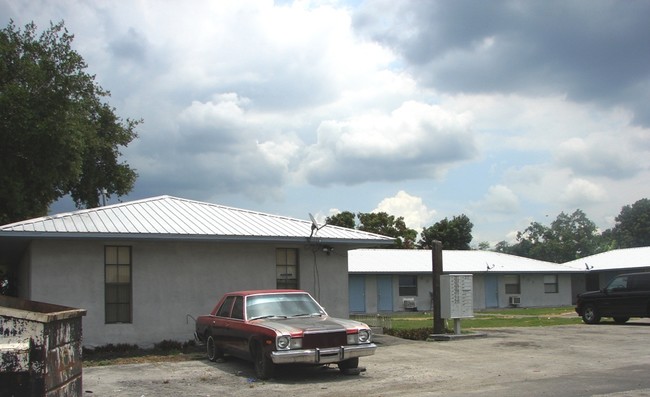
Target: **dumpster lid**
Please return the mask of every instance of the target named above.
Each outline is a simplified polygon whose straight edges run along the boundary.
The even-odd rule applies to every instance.
[[[46,323],[54,321],[77,317],[86,316],[86,310],[53,304],[0,295],[0,315]]]

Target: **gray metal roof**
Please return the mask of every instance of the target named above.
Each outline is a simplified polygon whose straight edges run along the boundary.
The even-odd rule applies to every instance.
[[[328,225],[315,231],[311,239],[312,227],[311,221],[268,214],[168,196],[161,196],[146,199],[91,209],[53,215],[0,226],[0,237],[90,237],[128,238],[224,240],[239,241],[288,241],[354,244],[359,245],[389,245],[393,243],[392,238],[362,231]]]

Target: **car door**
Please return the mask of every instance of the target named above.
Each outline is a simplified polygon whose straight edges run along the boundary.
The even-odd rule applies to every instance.
[[[635,317],[643,317],[647,316],[648,304],[650,279],[650,275],[629,275],[628,284],[629,295],[626,300],[629,315]]]
[[[600,306],[600,312],[602,316],[620,317],[625,316],[630,316],[630,304],[632,296],[632,292],[628,288],[628,276],[618,276],[605,288],[605,295],[602,300]]]
[[[234,301],[230,315],[230,320],[228,324],[228,330],[230,347],[232,354],[242,357],[247,357],[249,353],[248,340],[249,335],[244,320],[244,296],[237,296]]]
[[[230,316],[233,305],[235,301],[235,296],[227,296],[215,314],[215,316],[212,320],[212,334],[215,339],[217,346],[230,353],[236,351],[233,340],[231,324],[232,320]]]

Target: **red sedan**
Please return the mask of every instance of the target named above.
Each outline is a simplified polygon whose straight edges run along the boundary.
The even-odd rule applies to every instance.
[[[329,317],[325,311],[307,292],[298,290],[261,290],[228,293],[222,298],[209,315],[199,316],[196,322],[196,339],[207,346],[207,356],[212,362],[228,354],[253,361],[258,379],[272,378],[275,365],[297,363],[318,365],[336,363],[342,371],[348,371],[358,368],[359,357],[375,354],[376,346],[372,341],[372,332],[366,324],[351,320]]]

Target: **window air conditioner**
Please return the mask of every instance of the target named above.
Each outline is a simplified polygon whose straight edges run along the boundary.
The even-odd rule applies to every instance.
[[[416,305],[415,298],[404,298],[403,301],[403,305],[404,309],[411,310],[412,310],[416,309]]]
[[[510,296],[509,299],[509,304],[512,306],[516,306],[520,305],[520,296]]]

